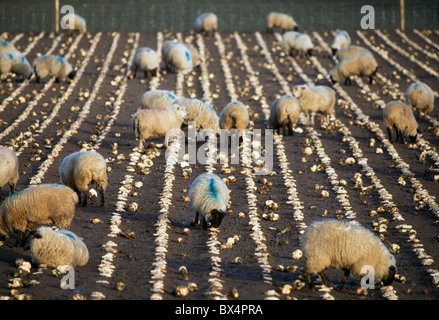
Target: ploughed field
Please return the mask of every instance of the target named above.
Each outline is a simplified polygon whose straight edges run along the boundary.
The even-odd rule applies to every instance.
[[[389,144],[382,119],[382,107],[390,100],[403,98],[404,91],[414,81],[425,82],[437,92],[439,67],[439,33],[434,31],[400,33],[396,31],[377,30],[350,32],[353,43],[368,47],[374,54],[379,64],[378,74],[373,84],[357,78],[350,86],[335,84],[337,99],[335,114],[329,125],[309,127],[301,118],[294,136],[274,135],[272,152],[263,155],[273,160],[273,168],[268,175],[255,175],[253,170],[259,159],[240,157],[238,163],[229,156],[224,166],[214,157],[209,164],[187,164],[169,156],[167,164],[162,139],[156,139],[143,157],[138,153],[130,117],[137,110],[140,94],[152,89],[168,89],[180,96],[198,98],[210,103],[219,113],[228,102],[238,99],[249,106],[252,131],[265,128],[270,106],[276,98],[291,92],[293,85],[308,83],[332,86],[326,75],[336,62],[329,53],[334,33],[310,33],[316,49],[312,58],[287,57],[280,47],[280,34],[250,33],[227,33],[204,37],[190,34],[136,33],[86,34],[77,38],[51,34],[6,34],[31,62],[40,53],[52,53],[66,56],[78,73],[73,81],[57,83],[47,79],[38,84],[34,81],[19,83],[9,77],[0,83],[0,144],[12,147],[19,154],[20,174],[17,189],[23,189],[31,184],[60,182],[58,171],[61,160],[70,153],[82,149],[96,150],[107,159],[109,168],[105,207],[99,207],[99,197],[86,207],[78,207],[70,229],[83,238],[89,249],[90,257],[88,264],[74,270],[74,289],[60,289],[63,273],[33,265],[30,273],[19,278],[16,260],[20,258],[30,261],[29,251],[13,247],[15,237],[11,235],[0,247],[0,297],[16,299],[183,299],[175,293],[177,287],[195,283],[197,290],[189,292],[184,299],[361,299],[372,300],[395,299],[439,299],[439,269],[439,156],[439,129],[437,106],[428,119],[419,119],[420,139],[414,144]],[[313,291],[304,287],[300,272],[305,263],[298,253],[301,232],[314,221],[331,218],[354,220],[378,234],[395,254],[398,274],[391,286],[362,290],[359,276],[351,276],[342,291],[317,284]],[[133,79],[129,68],[136,48],[144,45],[158,50],[165,39],[180,39],[195,45],[203,57],[202,65],[186,75],[161,73],[157,79],[143,79],[140,72]],[[230,210],[219,228],[206,230],[190,225],[195,216],[187,200],[190,184],[200,173],[213,171],[226,180],[231,192]],[[341,270],[326,272],[332,283],[337,284],[342,276]],[[178,141],[170,144],[168,154],[184,148]],[[10,191],[5,186],[0,195],[3,200]]]

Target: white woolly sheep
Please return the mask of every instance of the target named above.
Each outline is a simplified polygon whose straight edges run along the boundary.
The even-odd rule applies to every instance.
[[[280,28],[283,33],[287,30],[298,30],[298,26],[296,22],[291,15],[288,15],[284,13],[274,12],[270,12],[267,16],[267,32],[273,32],[275,27],[276,28]]]
[[[310,287],[312,274],[319,274],[326,286],[331,286],[324,272],[327,268],[342,268],[344,271],[344,275],[340,283],[340,288],[343,288],[345,282],[351,272],[356,275],[361,275],[363,267],[367,266],[373,268],[375,279],[382,281],[384,285],[390,285],[393,281],[396,270],[396,263],[393,256],[379,238],[366,228],[352,223],[331,219],[325,221],[319,221],[314,223],[307,228],[301,238],[301,247],[306,263],[304,270],[305,278]]]
[[[435,99],[433,90],[425,83],[420,82],[418,83],[413,83],[409,86],[404,95],[406,103],[412,107],[416,110],[417,116],[419,119],[421,116],[421,111],[426,117],[433,111],[434,105],[434,99]]]
[[[335,55],[338,60],[340,60],[346,57],[361,54],[366,54],[372,56],[374,56],[373,55],[370,50],[367,49],[361,46],[355,45],[350,45],[348,46],[343,48],[336,51]]]
[[[366,54],[357,54],[359,55],[348,56],[340,60],[334,68],[330,72],[330,78],[333,84],[339,81],[344,81],[344,85],[351,85],[351,76],[365,76],[369,78],[369,84],[372,84],[373,80],[378,68],[378,64],[374,57],[370,55]]]
[[[25,238],[23,238],[30,230],[39,225],[55,224],[59,228],[69,228],[75,212],[75,207],[78,202],[78,197],[75,191],[69,187],[59,184],[42,184],[29,187],[13,194],[6,198],[0,207],[0,236],[6,236],[13,233],[17,233],[16,246],[20,245]]]
[[[288,54],[292,56],[294,51],[294,45],[296,36],[299,35],[299,32],[295,31],[288,31],[282,34],[282,47],[284,51]]]
[[[307,118],[307,124],[314,125],[314,116],[317,112],[326,114],[325,121],[328,122],[329,120],[329,115],[333,113],[335,107],[336,95],[334,90],[326,86],[317,86],[297,85],[293,87],[293,96],[298,99],[301,106],[302,110],[306,114]],[[311,119],[309,118],[311,113]]]
[[[4,52],[0,54],[0,75],[6,75],[11,72],[21,76],[23,80],[24,79],[30,79],[33,73],[33,69],[27,59],[19,52],[15,53],[10,53]]]
[[[0,190],[7,182],[9,186],[11,195],[15,190],[15,186],[19,178],[19,172],[18,170],[19,166],[18,159],[14,151],[6,147],[1,146],[0,149]]]
[[[193,67],[197,67],[200,66],[201,62],[201,58],[197,48],[194,46],[190,44],[184,43],[184,44],[189,51],[191,55],[192,59]]]
[[[189,190],[189,195],[190,203],[196,214],[193,225],[199,225],[199,216],[200,214],[203,221],[203,229],[205,230],[209,227],[218,228],[220,225],[227,209],[229,198],[229,191],[227,187],[220,177],[212,173],[205,173],[198,176],[193,182]]]
[[[412,142],[416,141],[418,130],[418,124],[415,118],[411,107],[405,103],[401,101],[391,101],[387,103],[383,111],[384,124],[386,128],[388,134],[388,138],[391,143],[392,141],[392,129],[396,130],[396,142],[400,141],[401,143],[405,143],[405,136],[407,135]]]
[[[156,52],[150,48],[146,47],[141,47],[136,50],[133,62],[134,68],[134,79],[136,76],[136,74],[139,69],[144,72],[144,77],[147,78],[148,74],[152,77],[156,77],[159,69],[159,58]]]
[[[29,232],[29,237],[30,251],[33,263],[40,265],[43,264],[49,267],[55,268],[62,265],[68,265],[75,267],[85,266],[89,259],[89,252],[83,240],[74,233],[67,230],[54,230],[49,227],[43,226]]]
[[[288,135],[293,135],[293,130],[296,125],[298,121],[301,110],[301,106],[297,99],[290,95],[284,95],[278,99],[271,105],[270,114],[268,121],[268,127],[277,130],[278,135],[280,132],[280,128],[283,128],[283,132],[284,136],[288,129]]]
[[[239,131],[246,129],[249,123],[249,116],[247,108],[242,102],[238,101],[234,101],[227,104],[222,110],[219,117],[219,125],[221,129],[231,130],[232,129],[236,129]]]
[[[86,32],[86,23],[85,19],[77,14],[73,13],[72,13],[65,15],[63,18],[63,22],[65,22],[69,27],[71,23],[71,28],[65,28],[64,32],[69,35],[75,33],[82,34]],[[69,20],[72,19],[73,23]]]
[[[155,90],[150,90],[141,95],[140,104],[141,108],[146,109],[162,109],[169,108],[175,101],[178,97],[172,92],[167,90]]]
[[[313,53],[314,46],[310,37],[306,34],[301,33],[294,31],[289,31],[283,34],[283,38],[282,45],[287,54],[291,55],[312,56],[312,51]]]
[[[95,151],[80,151],[69,154],[62,161],[59,170],[60,179],[61,183],[70,187],[77,193],[82,206],[87,206],[87,198],[90,187],[95,184],[96,185],[101,198],[101,206],[105,205],[105,191],[108,185],[107,172],[107,166],[104,157]],[[81,199],[81,194],[82,196],[82,202]]]
[[[175,104],[167,109],[144,109],[139,111],[134,114],[132,123],[135,136],[139,143],[138,148],[140,153],[144,151],[143,143],[146,139],[162,137],[167,135],[168,131],[175,130],[179,130],[184,121],[187,117],[187,113],[184,107]],[[165,138],[165,146],[168,147],[168,142]]]
[[[202,14],[196,18],[194,24],[194,28],[195,32],[200,33],[206,34],[210,33],[212,34],[217,31],[218,27],[218,19],[217,17],[214,13],[208,12]]]
[[[11,53],[20,53],[20,52],[11,42],[4,40],[0,40],[0,53],[4,52]]]
[[[335,55],[337,51],[341,49],[350,45],[351,43],[351,39],[347,31],[341,31],[337,32],[331,45],[331,47],[333,55]]]
[[[165,68],[171,72],[180,72],[180,71],[184,74],[191,72],[193,68],[193,62],[192,57],[190,51],[185,44],[181,43],[182,42],[168,41],[162,49],[162,58],[165,64]]]
[[[62,57],[54,55],[42,55],[34,60],[33,67],[35,72],[36,80],[39,83],[42,78],[49,77],[55,77],[57,82],[66,78],[72,79],[75,77],[76,73],[68,61]]]
[[[196,126],[196,130],[207,129],[213,130],[216,134],[220,134],[219,122],[219,118],[217,113],[214,108],[210,105],[198,99],[184,98],[180,98],[175,100],[175,104],[185,107],[188,115],[184,123],[187,125],[190,121],[194,121]]]

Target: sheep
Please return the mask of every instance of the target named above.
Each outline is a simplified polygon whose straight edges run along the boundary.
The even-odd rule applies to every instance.
[[[213,131],[217,134],[220,134],[219,122],[219,118],[214,108],[210,105],[198,99],[186,98],[179,98],[175,100],[175,104],[185,107],[188,115],[184,122],[185,126],[191,121],[195,122],[196,130],[208,129]]]
[[[208,12],[202,14],[195,19],[194,25],[194,29],[196,33],[201,33],[206,34],[210,33],[212,34],[216,32],[218,28],[218,19],[217,17],[214,13]]]
[[[401,143],[405,143],[405,135],[407,135],[411,142],[416,142],[416,139],[418,131],[418,124],[415,118],[411,107],[402,101],[398,101],[394,100],[387,103],[383,111],[384,124],[386,128],[388,135],[388,140],[392,143],[392,127],[396,132],[396,142],[400,141]]]
[[[20,53],[20,52],[14,45],[14,44],[8,41],[4,40],[0,40],[0,53],[4,52],[9,53]]]
[[[268,121],[268,127],[277,130],[278,135],[280,132],[280,128],[283,128],[283,133],[285,134],[287,130],[289,135],[293,135],[293,129],[298,121],[301,110],[300,104],[297,99],[290,95],[285,95],[274,101],[275,102],[271,105],[270,114]]]
[[[406,103],[415,109],[417,114],[417,118],[421,118],[421,111],[426,118],[432,111],[434,107],[434,93],[430,87],[424,83],[420,82],[418,83],[412,83],[405,92],[404,96]]]
[[[293,95],[299,102],[301,106],[302,110],[306,114],[307,118],[307,124],[314,125],[314,114],[317,112],[322,113],[326,113],[325,121],[328,122],[329,120],[329,115],[333,113],[335,105],[336,97],[334,90],[326,86],[321,85],[321,86],[297,85],[293,87]],[[309,118],[311,113],[311,119]]]
[[[20,53],[12,53],[2,52],[0,55],[0,73],[2,76],[7,74],[11,72],[15,73],[20,76],[24,79],[30,79],[33,73],[33,69],[27,59]]]
[[[219,123],[220,129],[227,129],[225,130],[237,129],[239,132],[247,128],[249,124],[249,116],[247,108],[242,102],[238,101],[232,101],[225,106],[222,110],[219,117]]]
[[[178,72],[180,71],[184,74],[191,72],[193,68],[193,63],[192,56],[189,49],[183,43],[174,41],[169,41],[168,39],[162,48],[162,58],[165,64],[165,68],[171,72]]]
[[[25,237],[30,230],[39,225],[55,224],[59,228],[69,228],[75,212],[75,207],[78,202],[78,196],[74,190],[67,186],[59,184],[43,184],[32,186],[17,192],[7,197],[0,207],[0,236],[4,237],[16,232],[17,236],[15,246],[19,246],[26,237]]]
[[[36,82],[39,83],[41,79],[42,79],[48,76],[52,77],[56,77],[56,82],[63,80],[67,77],[72,80],[75,77],[76,73],[68,61],[62,57],[54,55],[42,55],[34,60],[33,65],[34,71],[35,69]]]
[[[100,205],[104,207],[105,201],[105,191],[108,185],[107,172],[107,166],[104,157],[100,154],[94,151],[77,151],[79,152],[74,152],[64,158],[61,163],[59,170],[60,179],[61,183],[70,187],[77,193],[79,200],[82,206],[87,206],[87,198],[90,186],[96,183],[101,200]],[[82,202],[81,199],[81,194],[82,196]]]
[[[19,178],[19,173],[18,169],[19,167],[18,158],[13,150],[2,146],[0,149],[0,189],[7,183],[9,184],[10,194],[14,193],[16,184]]]
[[[134,79],[136,76],[136,74],[139,69],[144,72],[144,77],[147,78],[149,73],[153,77],[157,76],[157,73],[159,69],[159,58],[156,52],[150,48],[146,47],[141,47],[136,50],[133,63],[134,67]]]
[[[274,28],[279,28],[284,32],[287,30],[293,30],[297,31],[298,30],[298,26],[296,22],[293,18],[293,17],[284,13],[274,12],[270,12],[267,16],[267,32],[273,32]]]
[[[51,228],[46,226],[42,226],[34,230],[29,233],[29,243],[32,262],[39,265],[43,264],[49,267],[55,268],[59,266],[66,265],[77,267],[85,266],[88,262],[89,258],[89,251],[83,240],[74,233],[65,229],[59,230],[54,230]]]
[[[312,56],[312,51],[313,53],[314,46],[311,39],[308,35],[294,31],[289,31],[283,34],[282,46],[286,53],[292,56],[294,52],[303,56]]]
[[[201,215],[203,222],[203,229],[205,230],[210,227],[218,228],[220,225],[225,214],[229,200],[229,191],[226,185],[218,175],[211,173],[204,173],[200,175],[193,181],[189,190],[189,196],[190,204],[196,213],[195,219],[193,225],[199,225],[199,215]]]
[[[373,80],[378,68],[378,64],[374,57],[370,55],[364,54],[357,54],[359,55],[348,56],[340,60],[335,67],[330,70],[330,78],[333,84],[339,81],[344,81],[345,85],[351,85],[351,76],[365,76],[369,78],[369,84],[372,84]]]
[[[169,108],[175,101],[178,97],[170,91],[166,90],[150,90],[141,95],[140,104],[141,108],[146,109],[162,109]]]
[[[372,56],[374,56],[373,55],[370,50],[367,49],[361,46],[355,45],[350,45],[338,50],[335,54],[335,57],[339,60],[340,60],[346,57],[361,54],[366,54]]]
[[[326,286],[331,286],[324,272],[325,269],[332,268],[342,268],[344,271],[344,275],[339,285],[342,289],[346,280],[349,276],[350,272],[357,275],[361,275],[363,266],[372,267],[375,278],[381,280],[384,285],[390,285],[394,278],[396,271],[396,264],[395,259],[380,239],[365,227],[348,222],[331,219],[324,221],[318,221],[308,226],[301,238],[300,243],[306,263],[304,270],[305,279],[309,287],[311,287],[311,278],[312,274],[318,273]]]
[[[193,67],[198,67],[201,63],[201,58],[199,53],[196,47],[190,44],[173,40],[167,40],[162,44],[162,48],[161,50],[163,59],[165,66],[166,69],[169,70],[171,65],[170,61],[168,61],[170,55],[169,54],[172,47],[178,44],[182,44],[188,49],[191,56],[192,60]]]
[[[185,107],[174,104],[169,109],[144,109],[139,111],[134,114],[132,122],[134,132],[139,144],[138,145],[139,152],[143,152],[144,150],[143,142],[147,139],[151,138],[156,138],[166,136],[167,132],[173,130],[179,130],[184,121],[188,115]],[[165,139],[165,146],[168,147],[168,139]]]
[[[341,49],[350,45],[351,44],[351,40],[349,35],[348,32],[344,31],[338,31],[335,36],[332,45],[331,43],[332,54],[335,55],[337,51]]]
[[[189,51],[191,55],[193,64],[193,67],[197,67],[200,66],[201,62],[201,58],[199,53],[196,47],[190,44],[184,43],[184,44]]]
[[[65,28],[64,32],[68,35],[75,33],[82,34],[86,32],[86,23],[85,19],[77,14],[73,13],[72,13],[65,15],[62,20],[69,27]],[[70,21],[71,18],[74,21]]]

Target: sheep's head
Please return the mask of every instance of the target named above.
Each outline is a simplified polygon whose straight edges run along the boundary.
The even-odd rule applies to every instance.
[[[210,215],[206,218],[208,227],[213,227],[218,228],[220,225],[225,214],[223,211],[215,209],[213,209],[210,213]]]
[[[295,98],[299,98],[301,97],[303,92],[306,88],[308,86],[304,85],[298,85],[293,88],[293,90],[292,94]]]
[[[74,70],[70,72],[67,76],[69,79],[73,79],[76,75],[76,70],[75,72]]]
[[[395,276],[396,270],[395,265],[394,267],[393,265],[389,267],[387,276],[382,279],[383,284],[386,286],[391,285],[391,284],[393,281]]]
[[[172,111],[179,113],[182,118],[182,119],[186,120],[188,117],[188,113],[186,107],[178,105],[173,105],[170,107],[174,110]]]

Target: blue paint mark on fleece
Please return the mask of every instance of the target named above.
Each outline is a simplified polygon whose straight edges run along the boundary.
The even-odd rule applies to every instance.
[[[209,188],[208,192],[210,196],[214,198],[216,200],[218,200],[218,192],[217,188],[215,184],[215,179],[211,178],[213,179],[209,179]]]
[[[63,234],[70,238],[74,240],[76,240],[75,236],[73,234],[67,233],[65,233]]]
[[[191,61],[191,56],[189,51],[186,51],[185,53],[187,61]]]
[[[61,62],[62,64],[64,62],[64,58],[63,58],[59,56],[57,56],[57,60]]]
[[[4,40],[2,40],[2,43],[3,47],[7,48],[6,47],[8,46],[8,42]]]
[[[169,97],[175,100],[176,98],[176,97],[173,93],[169,92],[167,93]]]

